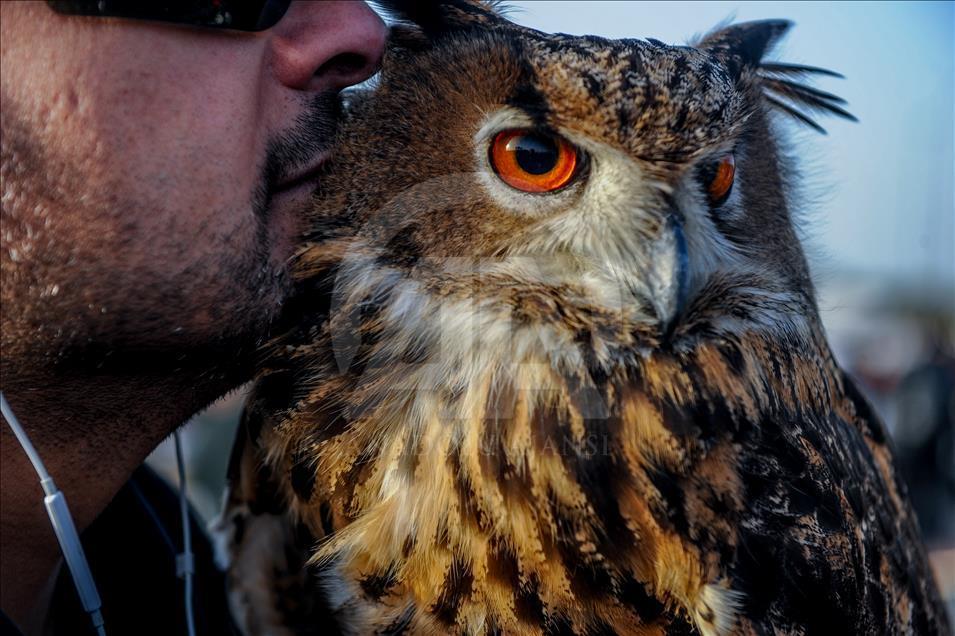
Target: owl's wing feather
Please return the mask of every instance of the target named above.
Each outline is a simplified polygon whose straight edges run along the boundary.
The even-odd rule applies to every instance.
[[[227,587],[232,615],[244,634],[267,634],[275,636],[295,636],[311,634],[332,634],[332,623],[314,574],[306,565],[314,539],[295,521],[282,492],[286,484],[267,460],[268,443],[261,440],[279,423],[282,413],[262,401],[274,387],[260,377],[247,401],[230,459],[223,511],[211,528],[217,541],[217,561],[227,574]]]
[[[951,626],[927,557],[916,517],[911,507],[905,482],[893,459],[894,451],[892,442],[881,419],[847,373],[839,371],[843,397],[851,406],[854,427],[860,431],[867,444],[861,451],[867,460],[865,477],[872,485],[871,492],[875,494],[866,518],[860,521],[864,530],[875,522],[882,534],[878,535],[885,543],[873,542],[868,549],[887,554],[893,568],[880,567],[878,574],[884,603],[899,616],[910,618],[908,624],[899,624],[900,630],[907,628],[910,633],[951,634]],[[873,578],[877,573],[873,568],[867,572]],[[877,599],[873,606],[878,608],[882,605]],[[880,629],[878,622],[872,629]]]
[[[758,356],[746,355],[748,362],[734,366],[716,350],[680,363],[688,381],[675,384],[664,382],[658,390],[645,380],[616,389],[623,406],[638,400],[644,408],[621,407],[621,431],[632,431],[621,439],[622,456],[641,458],[648,480],[638,490],[660,523],[659,546],[670,532],[682,537],[689,551],[698,550],[705,569],[718,562],[719,583],[707,585],[697,601],[701,617],[724,615],[726,625],[738,620],[739,633],[949,633],[945,611],[933,581],[901,478],[892,464],[890,442],[877,416],[848,377],[837,368],[825,349],[794,354],[783,350],[763,355],[762,365],[753,365]],[[626,448],[626,440],[639,440],[639,445]],[[727,633],[715,623],[711,633]],[[707,620],[696,620],[705,632]],[[648,378],[660,375],[651,369]]]

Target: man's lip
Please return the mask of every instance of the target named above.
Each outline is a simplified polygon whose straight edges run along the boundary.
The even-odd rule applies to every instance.
[[[309,168],[290,178],[278,184],[273,191],[277,194],[291,190],[316,179],[324,164],[326,158],[322,157]]]

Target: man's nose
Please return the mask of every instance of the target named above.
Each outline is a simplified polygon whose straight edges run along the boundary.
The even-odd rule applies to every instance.
[[[273,71],[281,82],[290,88],[306,91],[337,91],[365,80],[377,70],[383,53],[387,30],[381,19],[363,2],[354,0],[332,1],[306,1],[293,2],[281,21],[272,28]]]

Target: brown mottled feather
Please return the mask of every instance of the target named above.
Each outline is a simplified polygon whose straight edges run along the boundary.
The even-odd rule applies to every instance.
[[[472,1],[392,4],[414,23],[397,29],[375,93],[355,101],[339,153],[322,179],[307,241],[294,266],[302,291],[288,312],[289,328],[266,347],[237,445],[224,521],[233,607],[249,633],[322,633],[333,624],[350,634],[793,634],[950,633],[884,429],[830,354],[816,311],[806,265],[790,222],[775,144],[767,119],[770,90],[803,106],[842,114],[837,97],[786,80],[819,70],[761,61],[766,49],[786,30],[783,22],[726,27],[690,49],[642,41],[547,35],[514,26]],[[475,168],[474,135],[500,108],[516,110],[536,127],[575,137],[595,155],[582,179],[601,180],[609,164],[621,170],[601,190],[580,186],[565,193],[560,213],[515,214],[499,202]],[[681,205],[694,259],[711,249],[706,266],[693,268],[690,300],[670,323],[643,291],[623,285],[624,303],[603,296],[602,261],[619,265],[661,236],[672,207]],[[736,147],[742,218],[697,219],[681,193],[697,162],[725,147]],[[604,213],[599,240],[587,240],[590,225],[565,233],[568,215]],[[644,214],[612,216],[624,200]]]

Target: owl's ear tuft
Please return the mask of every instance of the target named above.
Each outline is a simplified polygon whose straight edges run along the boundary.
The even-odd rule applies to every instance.
[[[502,3],[494,0],[375,0],[375,4],[379,6],[401,23],[417,26],[426,36],[433,38],[444,34],[467,29],[476,26],[488,26],[503,21]]]
[[[762,20],[734,24],[719,27],[702,38],[697,47],[720,58],[729,65],[732,70],[738,73],[745,67],[755,68],[759,66],[763,58],[792,26],[792,22],[785,20]]]
[[[703,38],[696,47],[719,59],[737,82],[743,75],[745,70],[752,71],[748,76],[756,79],[766,105],[821,133],[827,132],[811,116],[816,113],[836,116],[853,121],[857,121],[855,117],[843,108],[845,100],[835,95],[815,88],[800,81],[819,75],[842,78],[840,74],[824,69],[811,66],[763,61],[765,57],[779,40],[792,26],[791,22],[784,20],[763,20],[729,25],[718,28]]]

